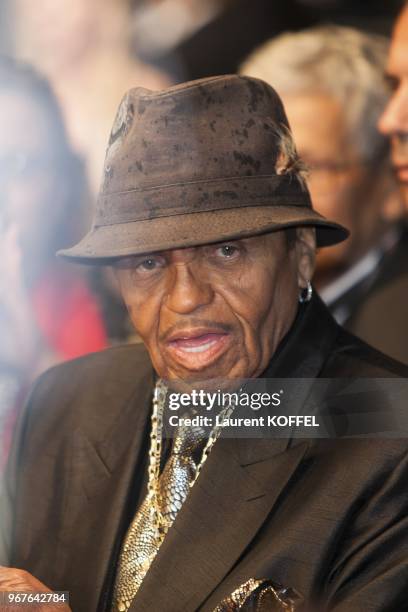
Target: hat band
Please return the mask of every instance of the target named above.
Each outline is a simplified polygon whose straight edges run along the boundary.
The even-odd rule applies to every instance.
[[[270,175],[237,177],[187,182],[143,188],[108,194],[100,194],[94,226],[106,226],[164,217],[208,211],[213,211],[252,206],[295,206],[312,208],[310,197],[307,190],[303,188],[296,176],[290,174],[278,175]]]

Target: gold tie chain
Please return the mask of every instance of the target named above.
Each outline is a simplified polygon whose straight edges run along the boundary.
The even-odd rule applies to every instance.
[[[195,440],[191,436],[192,430],[188,427],[179,427],[174,438],[172,451],[161,475],[160,470],[162,448],[163,416],[167,392],[166,384],[159,378],[154,389],[150,439],[147,494],[140,508],[136,514],[127,532],[120,556],[117,576],[114,593],[112,612],[123,612],[127,611],[177,514],[177,513],[197,479],[208,456],[221,431],[224,418],[229,418],[235,407],[234,403],[227,405],[219,412],[218,424],[211,431],[197,466],[192,458],[192,450],[204,436],[199,435]],[[175,447],[177,443],[183,452],[175,453]]]
[[[160,378],[157,383],[154,389],[152,422],[149,470],[148,493],[148,497],[153,500],[156,508],[156,527],[158,531],[167,533],[168,529],[171,525],[172,521],[167,521],[163,515],[159,502],[159,477],[161,458],[162,443],[163,413],[167,391],[166,386]],[[211,430],[208,440],[202,452],[201,460],[195,468],[195,472],[194,476],[189,483],[190,490],[196,481],[205,462],[214,444],[221,433],[222,425],[220,424]],[[223,408],[220,412],[219,417],[219,423],[222,423],[224,418],[228,419],[235,407],[234,402]],[[185,427],[183,432],[187,432],[189,428]]]

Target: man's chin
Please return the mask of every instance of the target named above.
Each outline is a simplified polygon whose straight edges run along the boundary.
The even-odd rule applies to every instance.
[[[242,386],[243,380],[235,378],[226,378],[212,377],[207,379],[199,378],[183,379],[177,378],[166,380],[165,381],[170,390],[179,393],[191,393],[192,390],[199,391],[209,392],[224,391],[232,391],[237,389]]]
[[[221,390],[226,390],[236,386],[240,380],[236,372],[236,364],[230,364],[228,365],[219,363],[198,371],[194,371],[179,367],[169,368],[166,375],[163,378],[169,387],[175,391],[188,393],[192,390],[202,390],[206,391]]]

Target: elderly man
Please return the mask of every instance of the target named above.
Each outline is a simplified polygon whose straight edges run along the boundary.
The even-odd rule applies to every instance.
[[[404,605],[407,574],[406,492],[407,446],[405,440],[282,436],[260,437],[247,431],[229,437],[217,422],[203,438],[202,428],[177,427],[173,438],[165,435],[170,393],[242,389],[252,382],[262,384],[288,379],[276,392],[287,391],[282,414],[303,416],[313,403],[319,416],[322,406],[308,399],[317,379],[334,379],[329,385],[338,416],[356,400],[362,410],[364,394],[343,393],[342,378],[398,379],[406,369],[340,329],[311,287],[316,242],[320,247],[345,239],[346,230],[313,211],[280,99],[272,88],[260,80],[227,75],[181,85],[158,93],[136,88],[125,95],[113,127],[106,156],[105,177],[92,230],[79,244],[61,254],[74,261],[114,265],[130,315],[144,345],[117,347],[55,368],[41,377],[29,400],[9,472],[9,488],[14,517],[8,565],[0,570],[0,591],[68,591],[74,612],[106,611],[193,612],[293,609],[303,605],[340,612],[400,610]],[[217,413],[227,420],[238,406],[233,398]],[[392,407],[390,396],[385,393],[380,404],[386,416]],[[274,415],[271,405],[264,413]]]
[[[390,91],[384,76],[388,42],[385,38],[345,27],[325,26],[279,36],[258,49],[243,65],[242,72],[265,80],[273,85],[282,97],[300,155],[309,168],[308,181],[314,205],[318,212],[346,226],[351,232],[349,239],[332,248],[320,250],[317,257],[317,269],[314,282],[336,319],[350,331],[392,357],[408,363],[408,320],[404,309],[408,296],[408,240],[402,223],[404,209],[390,165],[388,140],[378,132],[377,123],[388,99]]]

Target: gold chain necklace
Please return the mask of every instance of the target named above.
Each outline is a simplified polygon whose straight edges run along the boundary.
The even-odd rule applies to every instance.
[[[155,520],[155,526],[158,534],[164,536],[171,525],[162,514],[158,503],[159,483],[160,468],[162,448],[163,415],[167,392],[167,387],[163,381],[159,379],[155,386],[153,398],[153,411],[152,411],[149,458],[147,495],[151,502],[154,508]],[[201,459],[195,470],[194,478],[189,482],[190,490],[196,481],[205,462],[214,444],[221,433],[222,425],[224,418],[228,419],[235,407],[235,403],[233,402],[223,408],[219,414],[218,424],[211,430],[208,440],[202,452]]]

